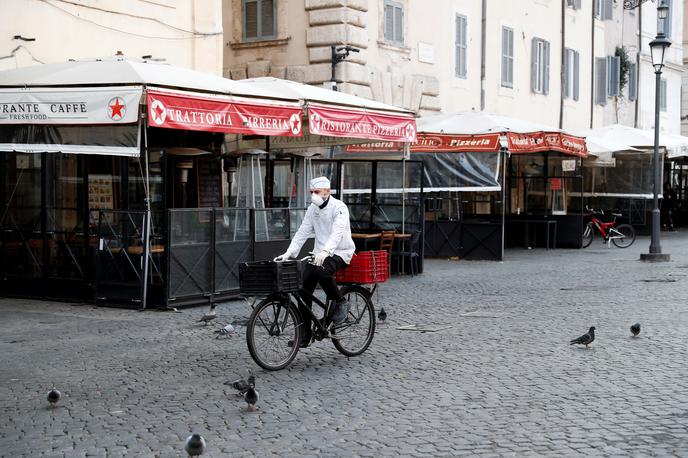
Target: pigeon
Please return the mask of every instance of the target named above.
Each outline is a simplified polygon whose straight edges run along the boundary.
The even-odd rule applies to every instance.
[[[189,457],[194,457],[202,455],[206,446],[206,441],[200,434],[194,433],[186,439],[185,444],[185,451],[188,453]]]
[[[211,321],[217,318],[217,316],[213,306],[210,311],[206,314],[203,315],[198,321],[199,322],[203,322],[205,326],[206,325]]]
[[[641,327],[640,323],[634,323],[630,328],[633,337],[637,337],[640,332],[641,328]]]
[[[61,396],[61,392],[54,388],[52,388],[49,392],[47,396],[47,399],[51,406],[55,406],[59,400]]]
[[[592,326],[587,333],[575,339],[571,340],[570,345],[578,344],[583,345],[585,345],[588,349],[588,345],[592,343],[594,340],[595,336],[594,332],[596,327]]]
[[[247,410],[250,412],[255,412],[257,409],[256,405],[259,398],[259,393],[255,390],[254,385],[250,385],[244,395],[244,398],[247,404]]]
[[[232,387],[237,390],[239,395],[243,395],[247,392],[250,387],[255,387],[255,376],[251,375],[248,377],[248,381],[243,379],[239,379],[234,381],[228,381],[223,384],[228,385]]]
[[[384,322],[386,320],[387,316],[387,314],[383,307],[381,308],[378,314],[378,319],[380,322]]]
[[[214,332],[218,334],[219,335],[215,338],[218,339],[223,336],[231,337],[235,332],[235,328],[231,325],[233,324],[229,324],[224,327]]]

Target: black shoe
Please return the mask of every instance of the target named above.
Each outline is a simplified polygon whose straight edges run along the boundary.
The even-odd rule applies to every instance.
[[[304,348],[308,347],[311,341],[312,337],[313,336],[309,333],[302,336],[301,339],[300,348]],[[289,348],[294,346],[294,342],[295,341],[291,340],[288,343]]]
[[[350,306],[349,301],[344,298],[335,303],[333,313],[332,311],[331,318],[333,323],[337,324],[343,322],[347,317]]]

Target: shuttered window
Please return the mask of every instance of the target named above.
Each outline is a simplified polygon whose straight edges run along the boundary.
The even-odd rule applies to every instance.
[[[276,25],[275,0],[242,0],[243,38],[248,41],[275,38],[276,36]]]
[[[502,27],[502,48],[501,71],[501,85],[505,87],[513,87],[514,44],[513,39],[513,29],[508,27]]]
[[[549,65],[550,43],[539,38],[533,38],[531,50],[531,90],[536,93],[544,94],[548,94],[549,90]]]
[[[632,63],[629,68],[628,81],[628,98],[631,102],[637,100],[638,92],[638,80],[637,69],[638,67],[636,63]]]
[[[386,0],[384,6],[384,40],[389,43],[400,46],[404,44],[404,35],[403,31],[404,13],[403,6],[399,3]]]
[[[660,78],[660,90],[659,105],[660,111],[667,111],[667,83],[666,79],[662,78]]]
[[[455,22],[456,35],[455,38],[455,76],[461,78],[467,78],[467,17],[460,15],[456,15]]]
[[[594,9],[596,18],[602,20],[611,20],[612,16],[613,0],[594,0]]]
[[[573,99],[574,100],[579,100],[579,86],[580,88],[579,63],[580,59],[577,51],[568,48],[565,50],[564,71],[564,79],[563,83],[564,87],[564,97]]]
[[[672,13],[673,11],[672,0],[659,0],[668,6],[667,15],[666,19],[663,21],[663,25],[664,30],[661,30],[659,23],[658,25],[658,33],[664,32],[667,38],[670,38],[672,30]]]
[[[606,89],[608,97],[620,95],[620,57],[614,56],[607,56],[607,89]]]
[[[606,105],[607,97],[607,65],[606,58],[595,58],[595,103],[601,105]]]
[[[581,7],[581,0],[567,0],[567,6],[568,6],[574,9],[580,9]]]

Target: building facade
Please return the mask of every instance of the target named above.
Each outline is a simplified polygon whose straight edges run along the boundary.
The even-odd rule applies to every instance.
[[[46,2],[30,0],[3,0],[1,4],[2,16],[0,23],[0,70],[10,69],[32,65],[61,62],[71,59],[96,58],[115,55],[119,51],[127,57],[147,59],[220,75],[222,70],[222,35],[221,0],[138,0],[116,1],[81,0]]]
[[[417,110],[422,114],[468,110],[483,110],[576,130],[617,123],[646,128],[654,127],[654,72],[650,61],[649,44],[656,34],[656,3],[647,2],[632,10],[625,10],[620,0],[526,0],[512,3],[490,0],[436,0],[430,3],[412,0],[222,0],[225,40],[224,75],[236,79],[261,76],[273,76],[329,87],[332,76],[332,46],[350,46],[358,49],[335,67],[334,78],[339,90]],[[683,4],[677,0],[670,2],[670,37],[674,43],[667,53],[663,75],[661,120],[662,130],[680,132],[680,92],[682,73]]]

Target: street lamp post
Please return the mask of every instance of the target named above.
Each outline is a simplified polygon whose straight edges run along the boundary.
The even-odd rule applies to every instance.
[[[668,14],[668,6],[664,0],[660,0],[659,4],[657,8],[658,24],[657,36],[650,44],[652,63],[655,70],[656,81],[655,82],[655,115],[654,138],[654,148],[653,161],[654,167],[653,190],[653,202],[651,236],[651,241],[649,249],[649,253],[642,253],[640,259],[643,261],[669,261],[671,256],[667,253],[662,253],[660,242],[660,211],[658,207],[659,191],[662,182],[659,149],[660,97],[660,91],[661,75],[664,64],[665,51],[671,45],[671,41],[666,37],[666,22]]]

